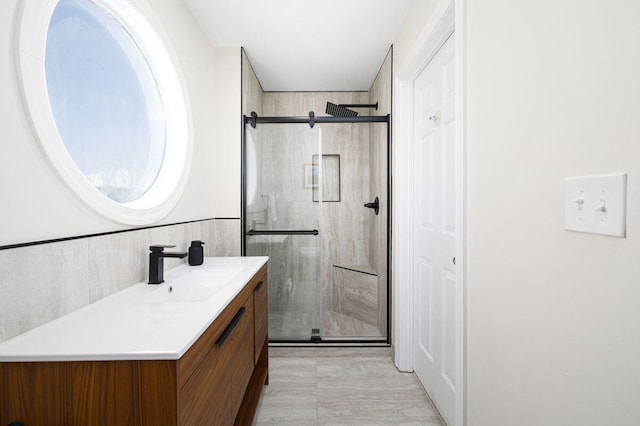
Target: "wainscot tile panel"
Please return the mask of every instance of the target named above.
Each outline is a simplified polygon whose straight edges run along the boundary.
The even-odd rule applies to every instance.
[[[155,244],[176,244],[175,251],[187,251],[191,240],[205,240],[205,256],[240,256],[240,219],[208,220],[71,240],[10,249],[0,251],[0,341],[4,341],[112,294],[136,283],[144,281],[148,278],[148,246]],[[186,259],[165,259],[165,271],[186,262]]]

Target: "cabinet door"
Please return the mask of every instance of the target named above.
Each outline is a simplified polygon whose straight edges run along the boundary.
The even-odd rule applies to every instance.
[[[267,285],[267,275],[261,275],[259,280],[254,289],[254,365],[257,365],[264,343],[268,333],[268,308]]]
[[[68,420],[80,424],[103,424],[126,425],[134,416],[132,403],[133,399],[133,389],[131,385],[134,375],[134,364],[130,362],[106,361],[71,362],[66,363],[67,386],[66,405],[68,412]],[[171,413],[165,411],[165,417],[171,418]],[[171,406],[163,407],[170,412]],[[174,389],[169,388],[169,397]]]
[[[12,363],[0,363],[0,424],[5,425],[17,420],[27,425],[40,426],[65,424],[64,401],[64,379],[62,370],[55,362],[27,363]]]

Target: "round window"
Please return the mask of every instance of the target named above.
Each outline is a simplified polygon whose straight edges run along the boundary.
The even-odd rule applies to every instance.
[[[20,66],[26,101],[40,143],[55,169],[83,201],[100,213],[117,221],[133,224],[151,223],[165,216],[175,205],[183,189],[190,160],[191,151],[188,104],[179,72],[165,42],[143,13],[124,0],[48,0],[43,8],[41,0],[25,1],[19,37]]]

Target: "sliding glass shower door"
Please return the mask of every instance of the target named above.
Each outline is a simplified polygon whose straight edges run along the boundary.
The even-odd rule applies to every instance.
[[[255,117],[255,127],[246,123],[244,139],[244,255],[269,255],[269,338],[271,342],[294,343],[312,342],[351,343],[388,343],[388,257],[389,191],[388,158],[389,150],[388,117],[362,117],[362,121],[341,121],[331,117],[316,117],[313,126],[302,117],[268,117],[259,122]]]
[[[321,176],[318,164],[314,163],[321,151],[320,129],[312,129],[307,125],[276,124],[261,124],[255,128],[246,125],[245,145],[245,251],[248,256],[265,255],[270,257],[268,270],[269,292],[269,337],[271,341],[313,341],[319,338],[321,325],[321,287],[319,271],[320,261],[320,222],[321,202],[312,202],[313,190],[318,187]]]

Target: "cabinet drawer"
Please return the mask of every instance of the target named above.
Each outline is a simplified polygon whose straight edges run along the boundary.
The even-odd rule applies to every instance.
[[[244,302],[247,296],[250,295],[253,287],[249,288],[245,287],[241,293],[232,301],[187,352],[182,356],[178,362],[178,367],[179,371],[178,378],[178,385],[181,389],[186,383],[207,354],[215,347],[217,342]]]
[[[206,418],[215,425],[231,425],[235,416],[231,409],[233,401],[232,385],[230,365],[232,361],[233,352],[224,348],[213,348],[207,356],[202,361],[191,378],[180,391],[178,405],[179,409],[178,416],[180,425],[198,425],[207,424]]]
[[[253,324],[253,310],[252,299],[250,294],[237,309],[232,317],[218,334],[214,344],[201,360],[193,373],[180,391],[179,402],[179,425],[199,425],[211,423],[218,425],[232,425],[246,389],[246,384],[252,372],[252,350],[243,349],[245,340],[251,341],[251,335]],[[244,359],[249,352],[249,366],[248,370],[244,367],[247,363]]]

